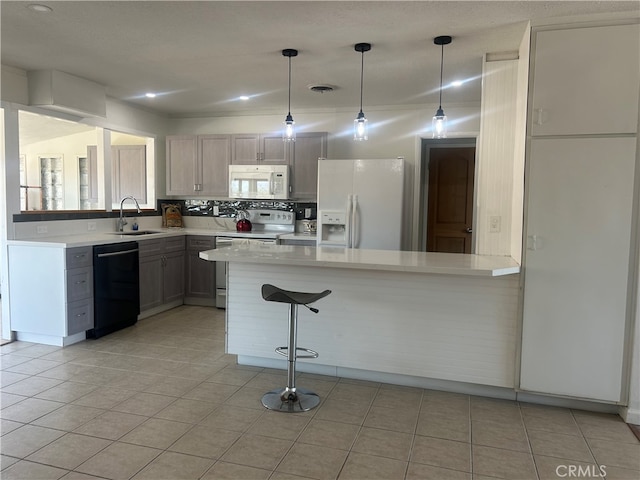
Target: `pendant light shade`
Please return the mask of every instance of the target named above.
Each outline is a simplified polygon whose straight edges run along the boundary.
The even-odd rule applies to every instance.
[[[359,43],[354,46],[355,51],[361,53],[361,64],[360,87],[360,110],[354,122],[354,140],[359,141],[363,141],[368,139],[368,130],[367,125],[368,121],[365,116],[362,109],[363,101],[363,80],[364,58],[364,52],[371,50],[371,44],[367,43]]]
[[[439,36],[434,38],[434,44],[441,46],[440,80],[439,97],[439,106],[432,120],[432,126],[433,138],[446,138],[447,134],[447,117],[442,108],[442,90],[443,68],[444,46],[450,44],[452,40],[452,36]]]
[[[281,52],[283,56],[288,57],[288,113],[286,117],[284,122],[283,141],[288,142],[295,141],[295,129],[294,127],[295,123],[291,114],[291,58],[298,55],[298,51],[294,49],[285,49]]]

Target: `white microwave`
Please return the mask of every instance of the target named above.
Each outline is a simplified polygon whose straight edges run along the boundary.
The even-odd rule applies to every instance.
[[[289,170],[287,165],[229,165],[229,198],[242,199],[288,199],[289,193]]]

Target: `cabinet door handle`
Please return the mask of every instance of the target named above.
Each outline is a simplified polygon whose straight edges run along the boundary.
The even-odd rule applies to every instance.
[[[80,281],[76,281],[75,283],[76,285],[86,283],[86,280],[82,280]]]
[[[80,317],[88,315],[87,314],[86,312],[82,312],[84,313],[76,314],[76,317]]]

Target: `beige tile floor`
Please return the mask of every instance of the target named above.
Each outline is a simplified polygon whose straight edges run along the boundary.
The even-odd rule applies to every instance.
[[[600,478],[601,466],[609,479],[640,479],[640,442],[617,416],[308,374],[300,374],[298,385],[313,389],[322,396],[321,406],[307,413],[289,414],[267,411],[259,404],[262,393],[286,382],[283,371],[236,366],[234,356],[224,354],[224,313],[215,309],[199,307],[183,307],[140,321],[136,326],[99,339],[61,348],[18,342],[2,346],[1,479],[19,479],[269,479],[491,479]]]

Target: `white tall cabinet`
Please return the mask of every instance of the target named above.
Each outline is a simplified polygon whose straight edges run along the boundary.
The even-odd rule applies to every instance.
[[[520,389],[528,391],[616,403],[625,403],[625,331],[627,327],[628,291],[632,235],[633,197],[638,112],[640,31],[637,24],[625,24],[535,31],[532,46],[532,94],[529,100],[529,144],[527,156],[523,312]]]

